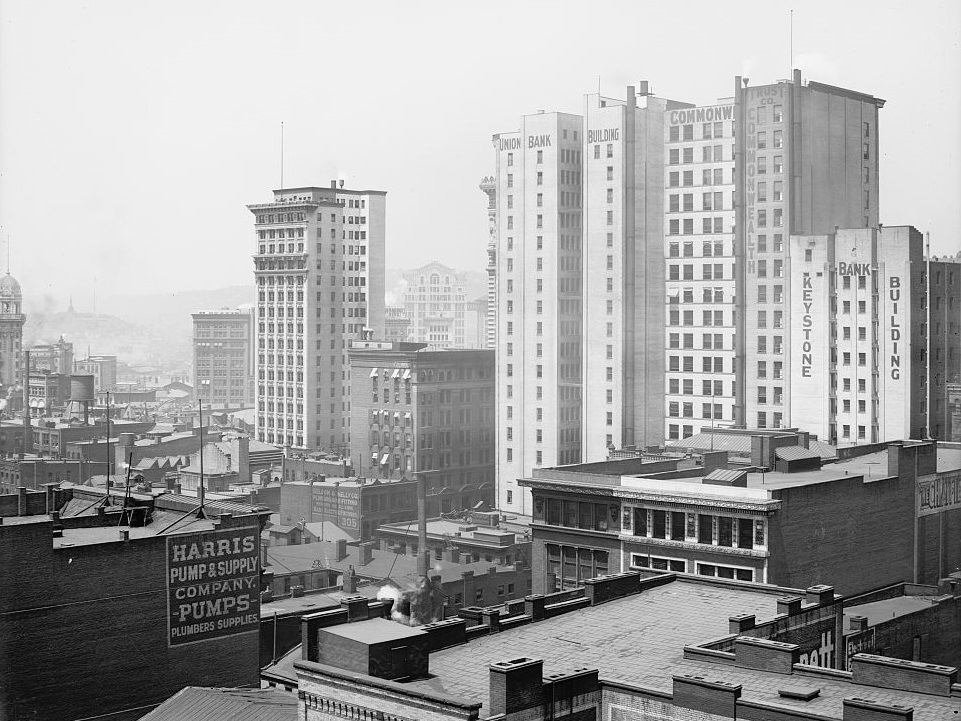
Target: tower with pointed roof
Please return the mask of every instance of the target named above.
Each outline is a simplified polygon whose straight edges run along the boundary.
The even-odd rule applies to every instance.
[[[21,382],[23,328],[25,321],[25,316],[22,311],[22,294],[20,284],[8,271],[0,280],[0,388],[5,396],[8,390]]]

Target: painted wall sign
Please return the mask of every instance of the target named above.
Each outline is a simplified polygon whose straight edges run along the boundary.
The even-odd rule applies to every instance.
[[[875,630],[873,627],[866,630],[851,634],[845,637],[846,659],[846,663],[845,670],[850,670],[852,657],[858,653],[873,653],[875,650]]]
[[[606,129],[600,129],[588,130],[588,144],[610,142],[619,140],[619,128],[610,128]]]
[[[700,122],[713,122],[733,119],[734,105],[719,106],[705,107],[671,111],[669,118],[670,125],[689,124]]]
[[[803,313],[801,321],[801,331],[802,336],[801,349],[801,377],[812,377],[813,354],[812,350],[811,335],[814,324],[812,310],[814,302],[814,295],[812,279],[809,273],[805,271],[802,282],[802,297]]]
[[[516,150],[521,149],[522,145],[521,139],[516,137],[512,138],[508,137],[509,138],[499,138],[499,150],[502,151]]]
[[[168,645],[175,646],[259,629],[260,561],[257,529],[241,528],[218,531],[208,531],[167,537],[166,564],[168,604]]]
[[[327,521],[333,522],[341,528],[358,530],[359,489],[318,486],[313,486],[311,499],[312,503],[311,518],[312,522]]]
[[[801,652],[799,659],[799,663],[807,665],[817,666],[827,668],[833,668],[835,663],[835,648],[834,631],[829,629],[821,633],[819,646],[813,649],[809,653]]]
[[[917,481],[918,509],[918,517],[961,508],[961,471],[956,471],[932,478]]]
[[[891,379],[899,381],[901,370],[901,349],[903,345],[899,309],[899,303],[901,299],[901,285],[900,278],[892,275],[889,279],[889,300],[891,304],[889,330],[891,344],[889,366]]]

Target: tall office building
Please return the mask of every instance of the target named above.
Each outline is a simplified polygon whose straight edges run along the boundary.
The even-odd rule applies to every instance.
[[[796,352],[790,367],[792,423],[835,445],[845,446],[927,436],[929,405],[927,392],[929,331],[926,316],[928,297],[921,235],[913,226],[898,227],[843,229],[828,235],[791,236],[789,258],[789,305],[792,321],[788,333]]]
[[[386,192],[350,190],[332,181],[330,188],[311,187],[274,190],[274,202],[247,206],[255,217],[256,251],[254,258],[258,296],[255,332],[256,339],[257,439],[264,442],[306,450],[346,451],[349,443],[349,376],[347,341],[384,333],[384,240]]]
[[[713,105],[669,111],[665,116],[666,165],[663,173],[667,197],[665,211],[667,299],[665,437],[670,440],[689,436],[701,428],[734,422],[735,361],[734,198],[734,100],[721,98]]]
[[[578,462],[581,458],[581,365],[582,301],[581,290],[583,121],[580,116],[562,113],[540,113],[522,117],[519,131],[495,135],[497,252],[496,287],[497,471],[499,508],[520,513],[531,513],[530,490],[520,488],[515,480],[530,474],[532,467]]]
[[[22,291],[18,282],[8,271],[0,280],[0,386],[6,395],[25,379],[26,374],[21,367],[23,328],[26,318],[22,311]]]
[[[193,324],[194,387],[198,399],[206,404],[208,409],[222,409],[252,407],[254,403],[253,312],[249,309],[203,311],[192,314]]]
[[[736,77],[735,96],[711,105],[667,113],[667,180],[666,250],[668,314],[666,428],[668,440],[708,431],[717,424],[777,429],[798,424],[791,414],[792,365],[798,361],[801,350],[792,346],[788,278],[790,235],[825,235],[841,228],[878,227],[878,112],[884,101],[862,93],[814,82],[803,83],[798,70],[791,80],[755,87]]]
[[[404,308],[410,323],[408,339],[413,342],[426,343],[430,350],[441,350],[447,348],[463,348],[468,347],[465,331],[466,298],[465,293],[465,274],[436,262],[432,262],[422,267],[403,274],[406,285],[404,296]]]
[[[735,78],[735,265],[737,286],[736,305],[735,357],[737,362],[734,423],[761,428],[798,425],[791,412],[791,367],[800,360],[801,349],[794,347],[789,330],[797,320],[791,314],[785,287],[790,235],[825,235],[839,228],[874,228],[878,227],[878,112],[885,101],[866,94],[811,81],[803,84],[800,71],[795,69],[792,80],[752,88],[741,77]]]
[[[585,97],[583,183],[583,353],[582,457],[585,462],[605,460],[610,450],[630,445],[658,445],[663,442],[665,312],[664,303],[664,194],[661,188],[665,161],[665,120],[669,111],[690,106],[650,95],[647,82],[641,81],[639,94],[629,85],[625,101],[590,93]]]

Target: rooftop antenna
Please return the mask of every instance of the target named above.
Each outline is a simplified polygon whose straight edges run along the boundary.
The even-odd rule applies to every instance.
[[[790,51],[790,61],[789,72],[793,73],[793,66],[794,62],[793,57],[793,7],[790,11],[790,41],[789,45]]]
[[[281,120],[280,137],[280,188],[284,189],[284,122]]]

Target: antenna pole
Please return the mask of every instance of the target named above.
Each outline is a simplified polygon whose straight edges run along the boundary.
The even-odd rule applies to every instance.
[[[200,479],[198,496],[200,503],[200,509],[202,510],[205,501],[204,478],[203,449],[204,451],[204,434],[202,410],[202,400],[198,400],[200,432],[200,457],[199,461],[200,469]]]
[[[790,57],[789,72],[793,73],[793,64],[794,66],[793,57],[793,7],[790,11],[790,41],[789,45],[790,49]]]
[[[110,417],[110,392],[106,390],[106,411],[107,415],[106,424],[107,461],[107,474],[106,487],[107,493],[106,497],[109,505],[109,496],[111,485],[111,481],[113,464],[111,455],[110,434],[111,430]]]
[[[280,154],[280,188],[283,189],[284,187],[284,122],[281,120]]]

